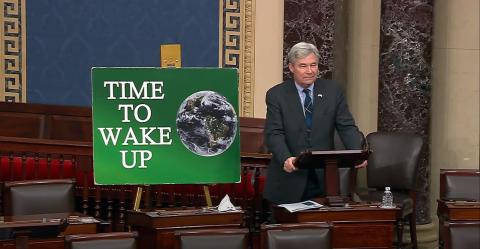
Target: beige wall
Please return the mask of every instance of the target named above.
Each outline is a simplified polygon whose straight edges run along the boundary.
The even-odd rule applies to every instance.
[[[479,15],[480,5],[478,0],[436,0],[434,7],[434,35],[433,46],[431,136],[431,199],[432,215],[435,215],[436,206],[435,202],[439,195],[439,169],[473,168],[479,169],[479,142],[480,138],[479,127],[479,90],[480,78],[479,69],[480,65],[479,40],[480,20]]]
[[[347,24],[348,36],[347,49],[347,87],[346,92],[350,110],[355,118],[360,130],[367,134],[377,130],[378,82],[378,77],[380,22],[380,0],[365,0],[361,1],[351,0],[348,3],[348,19]]]
[[[380,34],[380,8],[381,0],[365,0],[361,1],[349,0],[347,14],[348,14],[347,27],[348,32],[346,45],[347,49],[347,70],[346,94],[349,108],[353,115],[360,130],[366,135],[377,130],[378,110],[377,112],[378,102],[379,38]],[[361,169],[358,173],[357,184],[361,187],[366,187],[366,169]]]
[[[282,82],[283,54],[283,1],[256,0],[255,19],[255,72],[254,105],[254,117],[261,118],[265,118],[266,109],[265,100],[265,94],[268,89],[274,85]]]

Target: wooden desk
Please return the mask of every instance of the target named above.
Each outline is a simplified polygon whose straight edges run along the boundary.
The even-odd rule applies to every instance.
[[[224,212],[220,212],[203,209],[188,209],[186,210],[168,210],[146,211],[128,211],[126,219],[128,224],[139,233],[138,244],[139,249],[173,249],[175,240],[174,231],[178,229],[205,228],[242,227],[244,211]]]
[[[444,248],[445,239],[447,235],[447,230],[445,224],[452,222],[461,222],[476,221],[480,221],[480,202],[453,201],[437,200],[437,215],[439,219],[439,243],[441,248]]]
[[[437,203],[438,203],[437,214],[440,221],[480,221],[480,202],[448,201],[438,200]]]
[[[327,221],[333,223],[332,242],[333,248],[393,248],[394,227],[400,210],[399,208],[387,209],[383,209],[378,207],[362,206],[355,206],[348,208],[324,208],[312,210],[307,210],[293,213],[289,213],[285,208],[274,207],[274,214],[278,223],[322,222]]]
[[[53,214],[32,215],[12,216],[4,216],[0,217],[0,231],[3,231],[3,238],[0,239],[0,248],[10,248],[49,249],[64,249],[64,235],[84,233],[96,233],[100,222],[92,217],[81,214],[73,213],[55,213]],[[60,226],[62,222],[66,220],[66,225],[59,234],[52,237],[32,238],[28,238],[28,231],[34,228],[38,231],[43,228],[48,229],[55,229],[55,226]],[[22,232],[24,235],[20,238],[9,238],[13,230]]]

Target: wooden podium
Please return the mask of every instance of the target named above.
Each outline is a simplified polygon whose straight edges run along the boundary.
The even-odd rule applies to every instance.
[[[331,204],[336,203],[343,203],[343,198],[339,198],[339,182],[338,167],[353,167],[368,159],[369,154],[369,150],[337,150],[335,151],[308,151],[300,154],[295,161],[295,166],[301,169],[316,168],[325,168],[326,190],[327,201]]]
[[[220,212],[213,209],[180,209],[154,210],[148,211],[144,210],[127,212],[127,224],[131,226],[133,230],[139,231],[139,249],[173,249],[175,245],[175,238],[174,231],[180,229],[205,228],[240,228],[243,223],[244,211],[239,211]]]

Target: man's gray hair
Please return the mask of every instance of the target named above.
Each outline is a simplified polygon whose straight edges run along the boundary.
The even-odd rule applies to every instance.
[[[287,57],[288,59],[288,63],[292,63],[292,64],[297,61],[296,60],[304,58],[313,53],[317,58],[317,60],[320,56],[319,52],[315,45],[314,45],[310,43],[303,42],[299,42],[293,46],[292,47],[288,53]]]

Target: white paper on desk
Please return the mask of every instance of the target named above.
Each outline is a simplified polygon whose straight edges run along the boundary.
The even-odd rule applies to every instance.
[[[236,209],[233,204],[232,204],[228,195],[224,195],[226,196],[223,198],[218,206],[218,211],[222,212],[229,211],[235,211]]]
[[[296,203],[284,204],[278,205],[279,207],[283,207],[287,209],[291,213],[304,210],[320,208],[321,207],[323,207],[324,206],[314,201],[308,200],[309,201],[305,201]]]
[[[92,217],[79,217],[78,220],[79,222],[84,223],[95,223],[99,222],[98,220]]]

